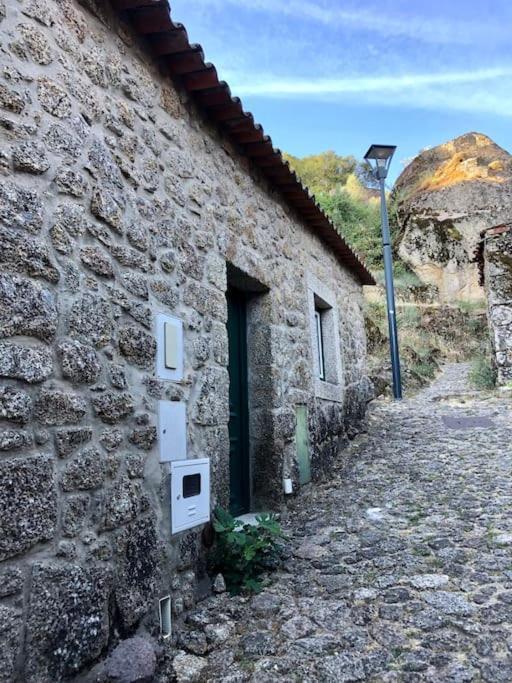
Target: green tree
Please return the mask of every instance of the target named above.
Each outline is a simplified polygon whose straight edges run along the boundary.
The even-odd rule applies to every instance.
[[[365,261],[368,266],[375,271],[382,270],[382,247],[380,227],[380,196],[368,162],[358,162],[354,157],[336,155],[332,150],[323,153],[302,158],[284,155],[300,177],[302,182],[314,193],[319,204],[331,219],[335,227],[351,246]],[[397,218],[396,200],[392,194],[389,198],[390,226],[394,241],[399,235],[400,229]],[[395,272],[401,271],[406,267],[395,253]]]
[[[302,158],[295,157],[288,154],[283,155],[288,161],[301,179],[301,180],[314,194],[330,192],[344,186],[349,175],[355,172],[357,165],[356,159],[352,156],[340,156],[331,150],[320,154],[307,156]]]
[[[355,195],[352,181],[349,186],[353,188],[350,192],[345,187],[332,193],[319,195],[318,200],[324,211],[328,214],[337,230],[358,253],[363,257],[370,268],[380,269],[382,265],[382,252],[380,226],[380,211],[378,202],[372,199],[368,200],[360,196]]]

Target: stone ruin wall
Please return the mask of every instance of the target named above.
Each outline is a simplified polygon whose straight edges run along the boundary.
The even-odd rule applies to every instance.
[[[174,619],[193,604],[198,575],[205,564],[198,530],[170,538],[168,470],[159,464],[156,437],[156,403],[162,398],[187,402],[189,457],[211,457],[213,505],[228,502],[228,392],[226,314],[226,260],[268,287],[252,322],[253,354],[261,363],[253,368],[254,424],[267,437],[255,448],[268,467],[265,484],[276,504],[282,503],[281,483],[284,467],[297,484],[294,436],[294,404],[301,401],[309,406],[314,471],[317,475],[338,456],[339,443],[363,413],[368,390],[365,375],[365,339],[360,286],[250,169],[168,84],[136,45],[126,27],[119,26],[102,3],[67,0],[0,0],[0,176],[0,636],[0,680],[55,681],[88,669],[121,639],[140,629],[158,638],[157,598],[171,593]],[[307,269],[337,293],[344,382],[342,403],[316,400],[312,392],[311,353],[304,274]],[[185,333],[185,377],[181,383],[165,383],[154,379],[154,315],[161,310],[183,318]]]
[[[484,236],[484,277],[488,306],[488,317],[498,384],[504,385],[512,382],[512,224],[507,224],[487,231]]]

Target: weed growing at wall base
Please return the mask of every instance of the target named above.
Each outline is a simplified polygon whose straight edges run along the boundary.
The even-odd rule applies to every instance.
[[[233,594],[244,592],[258,592],[262,586],[261,576],[264,572],[276,567],[280,562],[284,534],[275,516],[271,514],[262,514],[256,518],[256,525],[246,524],[234,518],[227,512],[221,508],[216,508],[214,515],[213,525],[217,535],[217,541],[213,556],[213,569],[223,574],[228,590]]]
[[[488,356],[480,355],[473,362],[469,377],[470,381],[476,389],[483,390],[490,390],[494,388],[496,384],[496,371],[491,362]]]

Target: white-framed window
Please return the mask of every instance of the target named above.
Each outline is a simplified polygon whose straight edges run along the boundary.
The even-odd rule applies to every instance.
[[[316,350],[318,365],[318,376],[320,380],[325,381],[325,363],[324,348],[323,329],[322,312],[320,308],[315,308],[316,337]]]

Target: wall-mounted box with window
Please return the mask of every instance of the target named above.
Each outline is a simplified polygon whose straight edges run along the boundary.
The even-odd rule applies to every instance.
[[[335,294],[313,275],[309,273],[307,277],[308,299],[308,305],[310,322],[315,395],[322,398],[339,402],[343,401],[343,382],[338,314]]]

